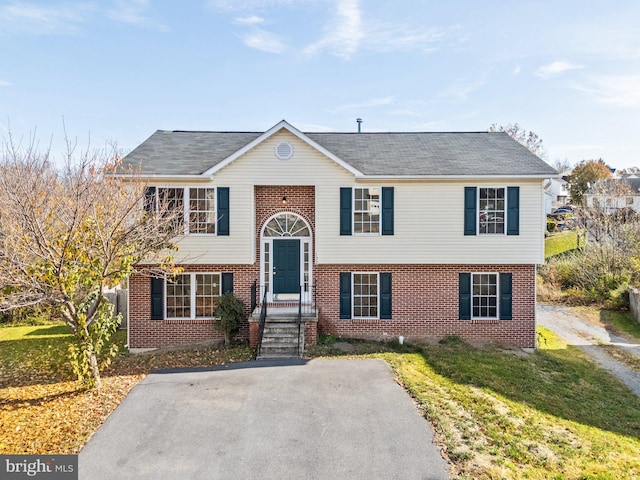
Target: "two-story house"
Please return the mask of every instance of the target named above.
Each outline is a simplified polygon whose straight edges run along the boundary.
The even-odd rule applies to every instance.
[[[185,272],[166,279],[134,274],[129,281],[129,348],[162,347],[222,337],[213,327],[216,299],[222,292],[233,291],[249,308],[257,290],[271,306],[289,305],[301,295],[301,301],[317,310],[317,323],[307,324],[307,342],[320,333],[363,338],[439,338],[450,335],[523,347],[535,347],[535,264],[544,262],[544,179],[559,176],[556,171],[503,132],[436,133],[303,133],[283,120],[265,132],[221,132],[157,131],[124,159],[151,184],[150,195],[171,198],[184,213],[184,233],[179,239],[178,262]],[[240,337],[248,338],[249,321],[241,327]],[[251,342],[255,343],[255,327],[251,323]]]

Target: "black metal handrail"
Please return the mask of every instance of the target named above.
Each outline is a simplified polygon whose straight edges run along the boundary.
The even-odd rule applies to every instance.
[[[250,295],[251,303],[251,307],[250,311],[253,313],[257,306],[258,295],[257,290],[257,280],[254,280],[251,286]]]
[[[262,300],[261,306],[261,310],[259,320],[259,335],[257,351],[257,355],[260,356],[265,325],[267,314],[267,289],[265,288]]]
[[[297,352],[299,356],[301,353],[300,342],[301,344],[301,330],[302,308],[302,292],[303,288],[301,285],[299,288],[298,311],[297,317],[298,339]]]

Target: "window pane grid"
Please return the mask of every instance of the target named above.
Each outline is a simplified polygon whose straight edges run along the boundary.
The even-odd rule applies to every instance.
[[[271,269],[270,264],[271,264],[270,253],[270,246],[269,242],[264,242],[263,246],[264,248],[264,266],[265,264],[264,279],[265,291],[269,291],[269,281]]]
[[[306,237],[310,236],[310,232],[304,221],[296,215],[283,213],[270,220],[265,227],[264,236],[269,237],[281,237],[285,236],[298,237]]]
[[[380,233],[380,204],[381,188],[354,188],[354,212],[353,216],[354,228],[354,233]]]
[[[167,280],[166,289],[167,315],[168,318],[190,318],[191,314],[190,302],[191,292],[190,275],[186,274],[181,274]]]
[[[203,234],[215,234],[216,217],[215,206],[215,188],[189,188],[189,232]]]
[[[187,273],[168,278],[166,282],[166,300],[167,318],[210,318],[215,316],[221,289],[221,275],[218,273],[213,274],[209,273]]]
[[[195,309],[195,314],[196,318],[201,317],[210,317],[215,316],[216,311],[220,294],[220,274],[196,274]]]
[[[184,188],[158,188],[157,202],[157,208],[161,215],[165,217],[176,214],[174,221],[174,228],[179,231],[184,229]]]
[[[479,234],[505,234],[505,187],[499,188],[479,188]]]
[[[498,318],[498,274],[472,274],[472,306],[473,310],[472,314],[473,318],[489,318],[493,319]]]
[[[374,273],[363,273],[365,274],[353,273],[353,318],[378,318],[378,274]]]

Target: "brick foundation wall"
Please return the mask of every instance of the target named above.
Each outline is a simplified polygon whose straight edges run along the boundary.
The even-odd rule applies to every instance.
[[[382,339],[403,336],[407,339],[438,339],[450,335],[456,335],[466,340],[481,340],[505,345],[528,348],[535,348],[535,265],[316,265],[314,269],[315,287],[320,310],[318,332],[348,337]],[[513,303],[513,320],[460,320],[458,307],[458,275],[462,272],[481,272],[512,273]],[[339,319],[339,272],[392,272],[392,320]]]

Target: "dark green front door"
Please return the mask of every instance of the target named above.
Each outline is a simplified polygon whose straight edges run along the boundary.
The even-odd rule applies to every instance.
[[[278,294],[299,293],[300,281],[300,240],[284,239],[273,239],[273,293]]]

